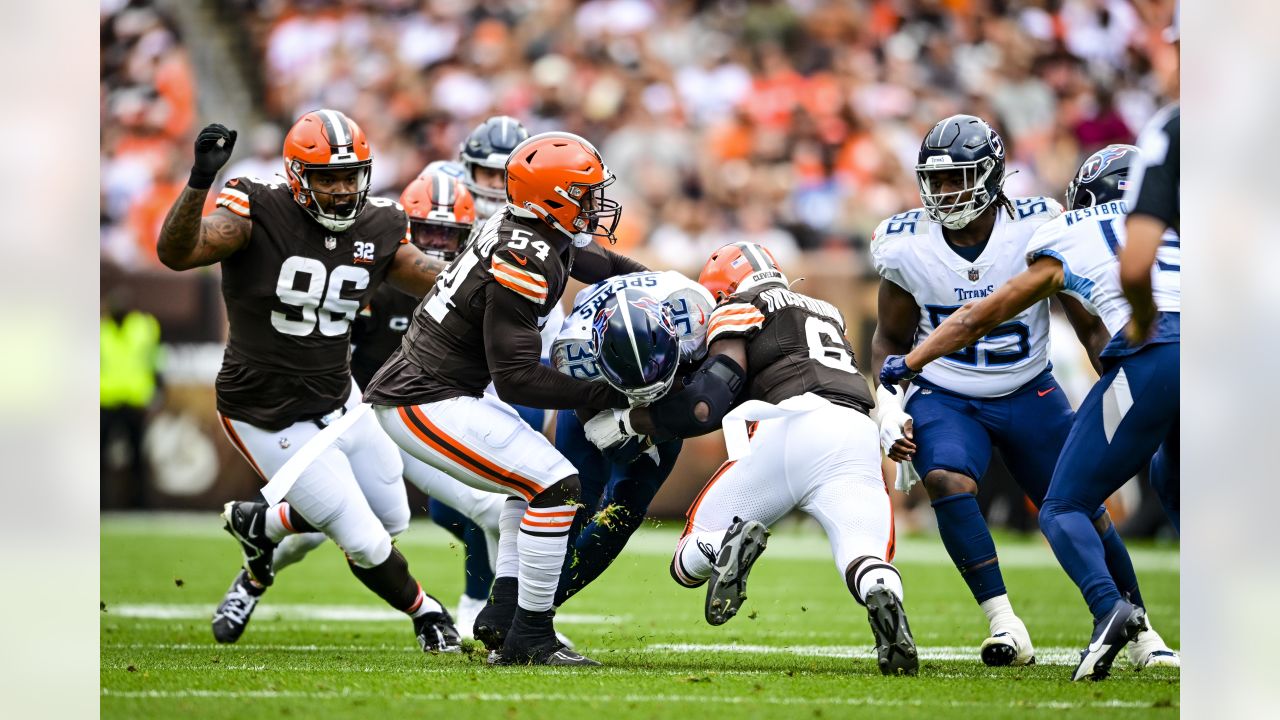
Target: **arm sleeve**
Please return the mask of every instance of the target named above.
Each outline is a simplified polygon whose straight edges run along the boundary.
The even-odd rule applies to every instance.
[[[246,179],[242,178],[234,178],[227,182],[217,196],[215,202],[215,207],[222,207],[239,216],[246,218],[251,218],[250,207],[251,202],[249,193],[250,188]]]
[[[633,259],[613,252],[594,242],[577,250],[574,257],[571,274],[573,278],[588,284],[592,284],[614,276],[638,272],[645,272],[649,269]]]
[[[731,301],[718,306],[711,314],[708,323],[706,343],[708,347],[718,340],[733,338],[749,339],[757,333],[763,325],[765,317],[755,306],[749,303]]]
[[[542,364],[540,360],[542,344],[537,324],[536,307],[521,294],[498,283],[487,283],[484,340],[489,369],[500,398],[510,403],[548,409],[594,409],[625,408],[628,404],[624,396],[604,383],[574,379]]]

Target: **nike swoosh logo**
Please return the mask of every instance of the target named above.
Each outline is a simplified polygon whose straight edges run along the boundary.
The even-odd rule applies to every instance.
[[[1107,625],[1099,635],[1098,640],[1090,644],[1087,649],[1089,654],[1095,654],[1109,648],[1109,644],[1104,644],[1102,641],[1107,635],[1111,626],[1116,618],[1114,614],[1108,621]]]
[[[508,251],[511,256],[522,266],[526,266],[529,260],[522,258],[511,251]]]
[[[1052,392],[1057,388],[1053,387],[1043,391],[1037,391],[1037,395],[1040,397],[1043,397]]]

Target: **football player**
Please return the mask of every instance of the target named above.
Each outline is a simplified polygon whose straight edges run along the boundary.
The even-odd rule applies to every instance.
[[[581,290],[552,347],[552,364],[561,372],[580,379],[607,383],[627,396],[633,405],[653,402],[669,390],[679,368],[694,369],[705,355],[706,326],[715,303],[705,288],[676,271],[633,273],[606,280]],[[555,446],[579,471],[584,511],[571,531],[571,545],[554,602],[557,607],[598,577],[618,555],[646,516],[649,504],[674,467],[682,446],[680,437],[644,447],[638,438],[627,459],[611,452],[608,458],[586,438],[583,424],[574,411],[561,410],[556,423]]]
[[[819,521],[830,540],[837,569],[855,600],[866,607],[876,643],[878,665],[884,674],[916,674],[919,660],[903,606],[903,588],[899,572],[890,564],[894,551],[893,514],[881,471],[876,425],[867,414],[875,403],[866,381],[858,372],[840,311],[829,303],[791,291],[786,278],[767,248],[741,241],[718,249],[705,264],[698,280],[719,303],[708,321],[708,358],[682,389],[649,406],[601,413],[586,423],[586,434],[598,447],[612,448],[636,435],[692,437],[724,426],[729,459],[710,479],[688,512],[688,521],[670,566],[673,578],[686,588],[707,584],[705,617],[711,625],[721,625],[735,615],[746,597],[747,574],[765,548],[769,525],[797,507]]]
[[[530,135],[527,130],[517,119],[507,116],[492,116],[477,126],[461,143],[458,158],[464,169],[464,181],[475,200],[477,214],[481,223],[506,206],[505,165],[510,152]]]
[[[403,343],[371,381],[364,394],[385,430],[408,453],[480,489],[509,494],[501,516],[497,574],[490,602],[476,622],[475,633],[492,651],[492,662],[579,665],[597,664],[565,647],[555,636],[553,601],[581,488],[577,471],[542,434],[524,424],[510,403],[553,409],[626,407],[626,397],[609,386],[568,377],[542,364],[539,320],[558,304],[569,276],[589,283],[646,268],[595,243],[597,237],[613,241],[621,207],[604,193],[614,179],[593,145],[577,135],[553,132],[532,136],[514,148],[506,163],[506,208],[490,218],[474,241],[455,259],[414,315]],[[498,396],[483,392],[492,379]]]
[[[221,262],[223,294],[230,324],[228,345],[216,383],[218,413],[229,439],[265,482],[300,446],[360,401],[350,377],[349,338],[355,313],[384,279],[408,293],[422,295],[432,287],[444,263],[426,256],[410,243],[408,220],[397,202],[368,196],[373,153],[360,127],[343,113],[327,109],[307,113],[289,130],[284,145],[285,178],[278,182],[235,177],[218,193],[215,211],[200,217],[206,194],[234,148],[236,132],[216,124],[205,127],[195,141],[195,163],[187,186],[168,213],[158,238],[157,255],[169,267],[179,271]],[[403,467],[395,447],[370,418],[362,418],[299,477],[281,504],[269,508],[262,502],[229,502],[223,517],[243,548],[246,562],[214,619],[214,635],[222,642],[238,638],[257,599],[273,579],[272,562],[277,542],[293,531],[321,531],[342,548],[356,577],[392,606],[410,615],[423,650],[458,650],[459,640],[447,610],[421,588],[390,538],[408,527],[409,510],[400,476]]]
[[[1039,301],[983,335],[978,341],[929,365],[909,386],[904,413],[892,383],[880,388],[881,443],[892,460],[911,461],[930,495],[943,543],[989,622],[990,636],[981,643],[980,654],[987,665],[1025,665],[1035,661],[1028,629],[1011,607],[992,538],[976,500],[978,481],[987,469],[993,447],[998,447],[1016,482],[1038,508],[1041,504],[1074,413],[1048,367],[1049,305]],[[1009,198],[1004,194],[1005,150],[1000,136],[981,118],[959,114],[938,122],[923,139],[915,172],[924,206],[884,220],[873,235],[872,260],[880,276],[878,322],[872,343],[876,374],[888,356],[904,354],[968,301],[988,296],[1026,268],[1026,242],[1039,227],[1062,213],[1060,203],[1045,197]],[[1125,547],[1102,506],[1092,515],[1107,548],[1109,566],[1126,592],[1138,593],[1137,580]],[[1060,299],[1075,330],[1097,366],[1096,351],[1106,329],[1074,299]]]
[[[1031,306],[1058,293],[1069,293],[1103,321],[1109,333],[1119,338],[1131,314],[1120,290],[1116,254],[1124,243],[1124,218],[1127,208],[1122,197],[1139,150],[1131,145],[1111,145],[1088,157],[1069,186],[1066,197],[1067,213],[1037,229],[1027,245],[1028,268],[982,300],[969,303],[954,312],[906,356],[889,356],[881,371],[881,382],[887,386],[911,379],[930,363],[966,347]],[[1134,608],[1142,608],[1141,595],[1135,594],[1125,603],[1108,569],[1101,539],[1089,518],[1103,500],[1135,473],[1162,441],[1167,442],[1169,425],[1176,429],[1176,412],[1152,435],[1129,424],[1106,432],[1097,416],[1108,392],[1115,394],[1115,379],[1123,369],[1106,373],[1079,410],[1059,459],[1041,511],[1041,526],[1057,552],[1065,537],[1063,526],[1078,531],[1096,553],[1094,575],[1078,579],[1098,623],[1102,623],[1120,603],[1120,623],[1113,627],[1117,637],[1105,638],[1106,653],[1097,652],[1078,668],[1075,679],[1106,677],[1113,659],[1127,640],[1118,640]],[[1136,617],[1133,626],[1140,629],[1128,651],[1136,668],[1180,665],[1180,659],[1148,624],[1139,624]],[[1177,308],[1178,236],[1169,230],[1157,257],[1164,278],[1155,279],[1162,308]],[[1090,493],[1078,507],[1068,507],[1060,495],[1064,483],[1090,485]],[[1116,366],[1117,347],[1110,347],[1101,351],[1103,367]],[[1058,552],[1065,566],[1077,564],[1078,553]],[[1098,446],[1086,440],[1090,432],[1107,435],[1107,441]],[[1158,385],[1158,392],[1177,394],[1175,361],[1172,388]],[[1150,373],[1137,376],[1130,367],[1130,388]],[[1122,418],[1129,409],[1124,404],[1115,406]],[[1075,513],[1074,521],[1063,519],[1063,513]],[[1095,483],[1107,489],[1092,489]]]

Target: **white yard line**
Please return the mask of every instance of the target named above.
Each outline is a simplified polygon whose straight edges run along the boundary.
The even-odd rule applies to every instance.
[[[404,614],[389,608],[349,605],[278,604],[261,606],[253,616],[261,619],[291,621],[373,622],[403,622],[407,619]],[[105,617],[117,617],[166,620],[209,620],[217,606],[213,604],[115,604],[108,607]],[[629,615],[610,615],[561,613],[556,616],[557,622],[568,624],[597,625],[610,625],[628,622],[633,618]]]
[[[932,707],[991,707],[995,702],[963,701],[936,699],[902,699],[863,697],[787,697],[729,696],[686,694],[576,694],[554,693],[505,694],[499,693],[397,693],[393,696],[399,701],[476,701],[500,703],[541,702],[597,703],[720,703],[734,705],[833,706]],[[103,688],[100,695],[105,698],[172,700],[179,699],[293,699],[326,700],[384,698],[387,694],[360,690],[324,691],[226,690],[127,691]],[[1064,709],[1085,708],[1151,708],[1152,703],[1111,700],[1082,702],[1052,701],[1028,704],[1022,701],[1009,701],[1007,707]]]
[[[102,535],[181,536],[227,539],[229,549],[235,550],[216,513],[104,513],[102,520]],[[787,523],[787,532],[775,533],[770,542],[768,556],[776,559],[831,560],[830,546],[826,537],[814,526]],[[1056,560],[1046,543],[1039,539],[1032,542],[1007,543],[998,549],[1001,566],[1008,568],[1058,568]],[[904,564],[953,565],[936,536],[898,537],[895,561]],[[674,524],[657,529],[645,526],[630,540],[624,552],[629,555],[670,558],[676,543],[677,529]],[[415,520],[407,531],[397,538],[397,545],[408,548],[447,548],[452,543],[461,557],[462,547],[451,534],[428,521]],[[1160,571],[1177,572],[1179,568],[1179,553],[1176,549],[1130,548],[1130,555],[1138,572]]]

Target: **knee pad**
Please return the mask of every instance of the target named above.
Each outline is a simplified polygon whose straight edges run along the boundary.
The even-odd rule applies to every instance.
[[[391,536],[384,531],[376,534],[370,533],[363,537],[344,544],[336,539],[352,564],[362,568],[370,568],[381,564],[390,556],[392,549]]]

